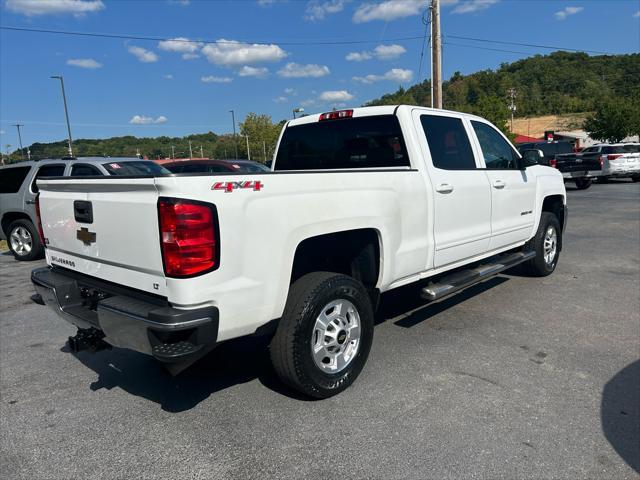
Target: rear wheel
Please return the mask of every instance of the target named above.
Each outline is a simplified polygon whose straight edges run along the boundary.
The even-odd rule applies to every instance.
[[[16,260],[23,261],[28,261],[41,258],[44,252],[44,249],[37,231],[35,227],[31,221],[24,219],[14,220],[9,226],[7,241],[10,250]]]
[[[554,214],[547,212],[542,212],[538,229],[533,239],[529,241],[528,248],[537,253],[534,258],[523,264],[523,269],[526,274],[533,276],[546,276],[552,274],[556,267],[560,252],[562,230],[558,219]]]
[[[578,190],[582,190],[586,189],[590,187],[592,183],[592,179],[590,178],[577,178],[576,180],[575,178],[575,183]]]
[[[315,398],[325,398],[338,394],[353,383],[364,367],[370,350],[373,338],[373,312],[369,295],[361,283],[345,275],[326,272],[315,272],[303,276],[291,286],[284,312],[270,346],[271,359],[275,370],[281,380],[298,391]]]
[[[639,182],[640,180],[640,175],[636,176],[633,176],[632,179],[633,182]]]
[[[609,177],[605,176],[601,176],[599,177],[598,178],[598,183],[608,183],[609,181]]]

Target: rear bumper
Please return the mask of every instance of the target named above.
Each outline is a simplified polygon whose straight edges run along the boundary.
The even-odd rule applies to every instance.
[[[190,310],[173,308],[162,298],[114,285],[83,275],[57,268],[43,267],[32,271],[32,282],[46,305],[65,320],[81,329],[98,329],[105,335],[104,340],[111,345],[132,350],[150,355],[160,361],[168,363],[191,363],[209,352],[216,345],[219,317],[217,307],[208,307]]]

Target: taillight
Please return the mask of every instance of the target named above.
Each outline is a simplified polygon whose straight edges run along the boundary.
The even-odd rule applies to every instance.
[[[40,193],[36,194],[35,202],[35,206],[37,222],[37,227],[40,239],[42,244],[44,245],[45,243],[44,235],[41,220],[40,204],[39,199],[39,194]]]
[[[623,154],[609,154],[607,157],[607,158],[609,161],[614,160],[618,158],[623,156]]]
[[[554,167],[552,168],[557,168],[557,160],[554,158],[549,160],[549,166]]]
[[[353,117],[353,110],[342,110],[338,111],[334,111],[320,114],[319,121],[331,120],[349,118]]]
[[[217,226],[217,214],[215,206],[205,203],[173,198],[160,198],[158,202],[160,237],[165,275],[171,277],[191,277],[214,270],[219,267],[219,244]]]

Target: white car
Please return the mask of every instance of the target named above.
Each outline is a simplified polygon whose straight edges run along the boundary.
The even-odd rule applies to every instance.
[[[619,143],[615,144],[598,144],[584,149],[581,154],[591,154],[596,153],[600,155],[600,161],[603,169],[598,177],[598,182],[605,182],[610,178],[630,178],[635,182],[640,181],[640,143]]]
[[[362,371],[372,344],[375,309],[380,293],[415,282],[429,280],[422,292],[425,301],[435,301],[521,263],[532,276],[550,275],[557,266],[567,214],[564,181],[558,170],[523,159],[503,134],[485,119],[462,113],[409,106],[380,106],[328,112],[292,120],[283,127],[271,173],[205,174],[81,179],[66,178],[39,180],[41,223],[48,267],[34,270],[31,278],[44,303],[80,330],[70,341],[73,348],[95,347],[101,342],[151,355],[177,373],[225,340],[248,335],[271,335],[271,360],[281,380],[305,394],[323,399],[346,389]]]

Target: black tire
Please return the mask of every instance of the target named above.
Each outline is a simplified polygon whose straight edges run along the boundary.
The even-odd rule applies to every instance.
[[[633,176],[632,179],[633,182],[639,182],[640,180],[640,176]]]
[[[522,271],[527,275],[539,277],[550,275],[556,268],[559,257],[562,244],[562,233],[560,224],[557,217],[553,214],[548,212],[542,212],[538,229],[535,236],[530,241],[524,249],[533,251],[537,254],[535,257],[522,265]],[[557,238],[555,245],[555,254],[551,262],[545,261],[545,235],[551,226],[555,230]]]
[[[9,225],[7,239],[8,246],[15,259],[19,261],[29,261],[42,258],[44,254],[44,250],[38,231],[31,221],[26,219],[20,219],[14,221]],[[12,241],[12,237],[15,233],[20,232],[20,228],[24,232],[28,233],[29,240],[31,243],[31,247],[29,251],[19,248],[15,249]]]
[[[292,284],[282,318],[270,346],[271,361],[278,376],[284,383],[308,396],[316,398],[327,398],[337,394],[344,390],[355,381],[365,365],[373,340],[374,317],[370,297],[362,284],[349,276],[327,272],[315,272],[303,276]],[[328,373],[317,365],[312,353],[312,343],[315,331],[316,320],[326,306],[336,300],[346,300],[354,306],[360,319],[360,336],[357,349],[343,370],[333,373]],[[347,343],[343,337],[343,350]],[[335,338],[341,338],[339,332]]]
[[[588,189],[592,184],[592,179],[590,178],[578,178],[576,179],[575,180],[576,187],[579,191],[580,190]]]
[[[596,177],[598,178],[598,183],[608,183],[609,181],[609,177],[605,176]]]

